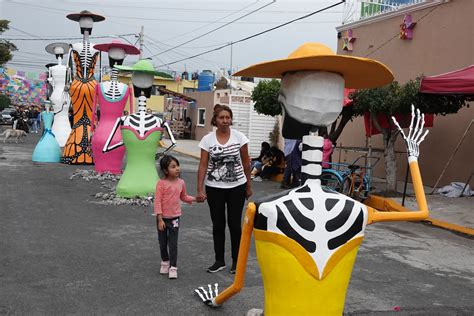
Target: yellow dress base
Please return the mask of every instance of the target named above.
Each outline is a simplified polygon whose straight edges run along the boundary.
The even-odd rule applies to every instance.
[[[268,240],[276,234],[270,232],[258,231],[255,235],[256,251],[263,278],[265,294],[265,315],[339,315],[343,313],[345,297],[351,274],[361,239],[350,249],[345,248],[342,254],[336,252],[338,259],[328,274],[324,273],[323,278],[320,280],[307,270],[292,252],[288,251],[288,244],[298,252],[302,253],[297,248],[301,246],[291,239],[281,235],[277,239],[286,238],[284,246]]]

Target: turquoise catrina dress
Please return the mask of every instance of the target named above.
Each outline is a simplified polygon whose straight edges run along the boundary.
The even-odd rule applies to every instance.
[[[41,118],[43,122],[44,129],[43,134],[41,138],[35,148],[33,154],[32,161],[37,162],[41,162],[60,163],[61,153],[60,147],[54,135],[51,130],[52,125],[54,117],[54,113],[45,111],[41,113]]]

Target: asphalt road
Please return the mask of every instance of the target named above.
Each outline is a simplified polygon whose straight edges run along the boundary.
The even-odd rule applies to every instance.
[[[0,314],[129,314],[186,315],[243,315],[252,308],[263,308],[263,286],[253,246],[250,253],[244,290],[219,309],[211,309],[201,303],[192,290],[198,286],[218,282],[221,290],[232,282],[232,277],[227,270],[214,274],[205,273],[206,268],[213,263],[211,224],[207,204],[184,205],[179,239],[178,280],[170,280],[158,273],[160,260],[154,219],[151,207],[108,205],[93,197],[98,192],[104,192],[109,184],[69,177],[78,169],[91,169],[92,167],[55,164],[36,164],[31,162],[31,154],[40,135],[29,135],[25,142],[20,144],[0,142],[0,209],[1,220],[0,243]],[[369,225],[355,265],[346,301],[345,313],[359,315],[386,315],[400,309],[398,315],[474,315],[474,240],[419,223],[391,223]],[[190,194],[195,194],[197,162],[194,158],[177,155],[181,162],[183,178],[186,182]],[[255,198],[280,191],[278,184],[273,182],[254,183]],[[230,264],[230,251],[227,255]]]

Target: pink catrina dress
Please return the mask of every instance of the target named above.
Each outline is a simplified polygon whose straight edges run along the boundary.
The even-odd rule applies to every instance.
[[[103,83],[95,86],[95,97],[93,113],[95,113],[96,104],[100,103],[100,120],[98,121],[97,128],[93,131],[92,144],[92,150],[96,172],[101,173],[108,172],[114,174],[122,174],[122,164],[125,152],[124,146],[117,148],[110,152],[104,153],[102,151],[107,139],[111,133],[115,123],[119,117],[123,116],[123,112],[128,98],[130,106],[130,113],[132,109],[132,97],[130,89],[127,85],[122,93],[122,97],[118,99],[113,100],[106,96]],[[110,144],[121,142],[121,133],[116,132]],[[93,115],[92,126],[94,126],[94,121],[95,115]]]

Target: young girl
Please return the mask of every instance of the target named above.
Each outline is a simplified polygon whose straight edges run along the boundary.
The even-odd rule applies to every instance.
[[[179,177],[180,173],[179,161],[175,157],[167,155],[162,158],[160,162],[160,168],[166,177],[159,180],[156,186],[154,209],[156,219],[161,256],[162,260],[160,270],[160,274],[168,274],[170,279],[177,279],[177,247],[179,223],[181,212],[180,200],[190,204],[196,200],[195,197],[187,195],[184,181]]]

